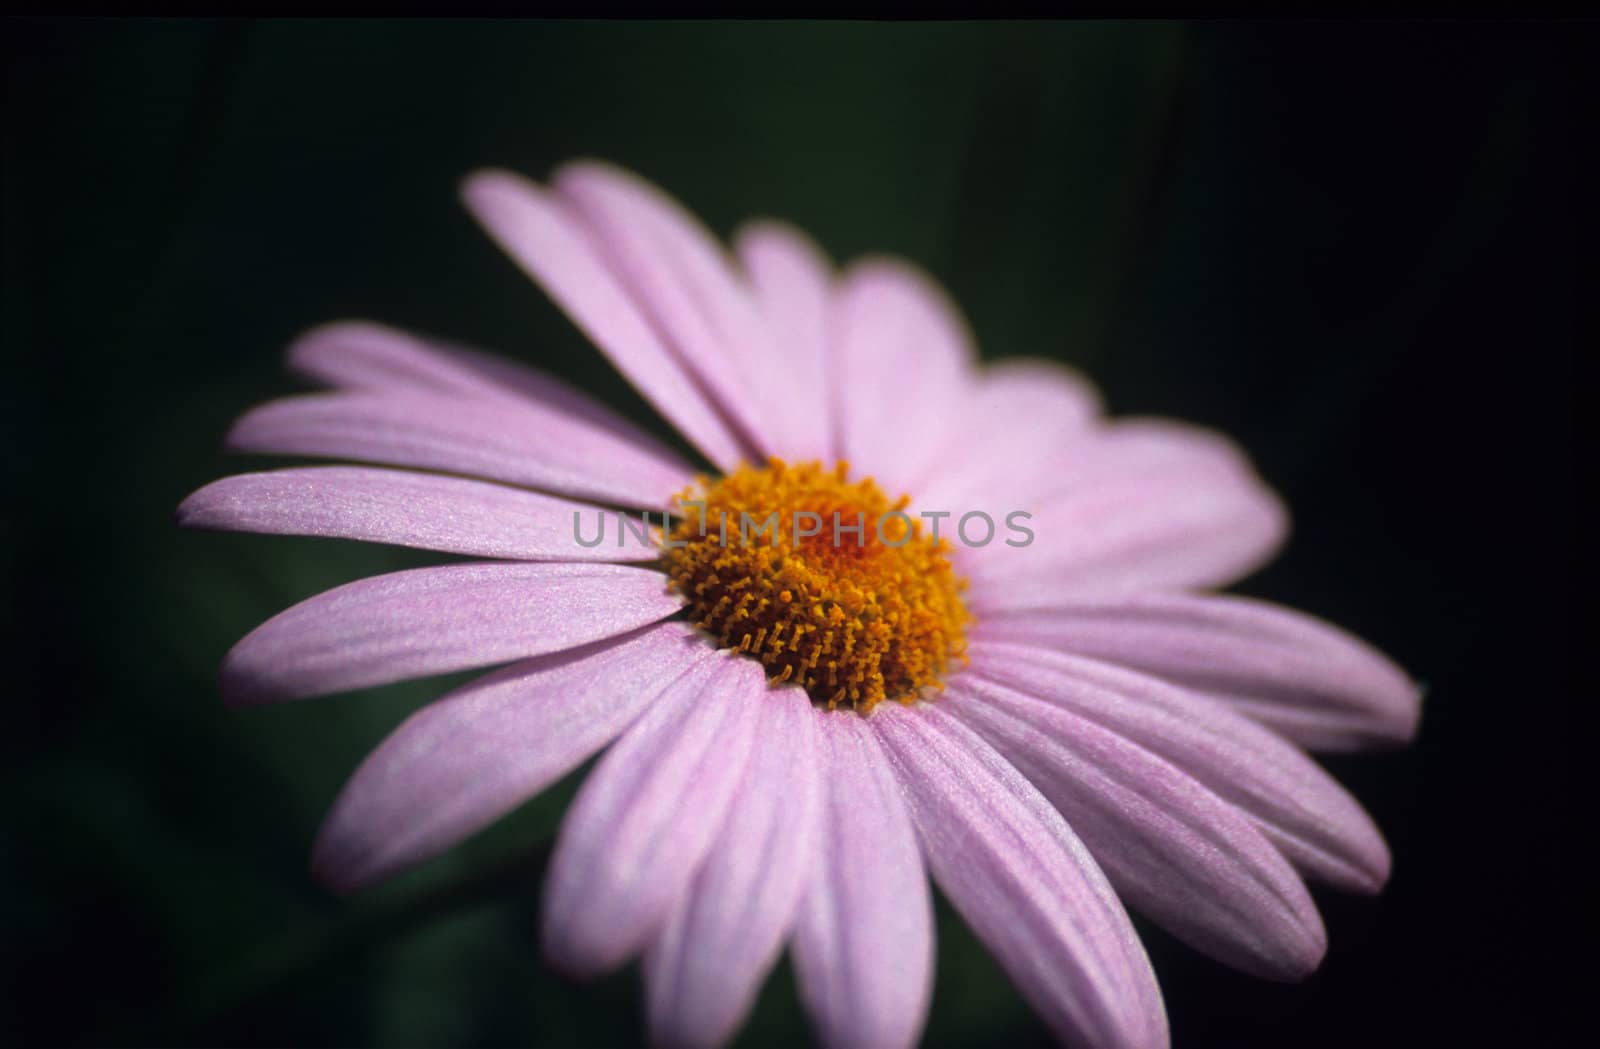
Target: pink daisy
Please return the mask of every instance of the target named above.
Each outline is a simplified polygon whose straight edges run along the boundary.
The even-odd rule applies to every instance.
[[[352,538],[483,558],[361,580],[301,602],[255,629],[226,656],[225,695],[241,704],[304,698],[477,667],[500,667],[412,715],[361,765],[336,802],[314,847],[317,875],[350,891],[426,860],[494,821],[604,749],[564,820],[544,887],[543,938],[550,961],[574,975],[597,974],[642,955],[652,1037],[661,1044],[711,1046],[730,1039],[785,946],[823,1044],[903,1047],[918,1039],[933,988],[931,877],[1052,1029],[1069,1044],[1148,1047],[1169,1041],[1161,993],[1124,903],[1216,959],[1269,979],[1301,979],[1321,962],[1326,935],[1304,879],[1367,893],[1385,884],[1390,854],[1368,814],[1301,748],[1347,749],[1409,740],[1420,712],[1417,686],[1381,654],[1332,625],[1267,603],[1211,593],[1265,562],[1286,536],[1286,513],[1237,448],[1217,434],[1166,420],[1107,421],[1092,387],[1072,370],[1037,360],[979,365],[964,322],[931,280],[903,262],[872,258],[837,273],[804,235],[775,222],[746,225],[730,258],[691,215],[648,183],[610,166],[585,162],[559,169],[548,188],[501,171],[473,175],[464,198],[484,226],[712,467],[704,471],[560,380],[512,363],[363,322],[319,328],[291,348],[290,365],[333,389],[262,405],[236,423],[230,448],[382,465],[305,467],[226,477],[189,497],[178,516],[189,527]],[[725,542],[695,516],[782,515],[772,538]],[[866,534],[803,536],[791,517],[837,513]],[[666,528],[639,539],[603,508],[653,511]],[[610,518],[603,543],[579,542]]]

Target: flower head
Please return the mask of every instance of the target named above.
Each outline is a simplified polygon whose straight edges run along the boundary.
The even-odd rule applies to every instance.
[[[178,513],[187,526],[358,538],[482,558],[358,581],[300,603],[260,626],[228,653],[222,686],[239,703],[308,697],[474,667],[499,667],[409,717],[355,772],[318,836],[314,868],[331,886],[351,890],[428,859],[508,812],[604,748],[566,817],[544,889],[544,946],[553,963],[582,976],[643,956],[652,1036],[665,1044],[714,1045],[729,1039],[785,946],[823,1043],[901,1047],[917,1039],[931,994],[933,934],[928,874],[1063,1040],[1098,1046],[1161,1046],[1169,1038],[1159,990],[1124,903],[1221,961],[1272,979],[1299,979],[1320,963],[1326,936],[1303,879],[1370,893],[1386,881],[1389,853],[1367,814],[1305,752],[1408,740],[1419,715],[1416,686],[1378,652],[1327,623],[1264,603],[1210,593],[1264,562],[1285,536],[1286,515],[1239,450],[1218,435],[1172,422],[1105,420],[1092,386],[1071,370],[1034,360],[979,366],[964,323],[930,279],[901,262],[869,259],[837,274],[804,235],[774,222],[745,227],[730,258],[692,217],[653,187],[613,167],[583,162],[560,170],[548,189],[500,171],[474,175],[464,190],[471,211],[710,465],[703,470],[560,380],[503,360],[361,322],[317,329],[291,349],[291,365],[332,388],[254,409],[229,434],[233,448],[370,464],[295,468],[224,478],[189,497]],[[643,526],[604,535],[608,507],[645,515]],[[574,526],[586,519],[603,527],[599,543]]]

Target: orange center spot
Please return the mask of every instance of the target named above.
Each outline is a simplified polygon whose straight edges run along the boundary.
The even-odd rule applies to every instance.
[[[885,698],[909,703],[928,691],[942,688],[942,676],[964,659],[964,630],[972,620],[960,597],[966,582],[955,575],[948,558],[948,543],[926,539],[921,521],[904,512],[910,499],[889,500],[871,478],[850,482],[845,462],[828,471],[818,462],[790,465],[774,458],[764,467],[743,466],[718,480],[705,478],[678,498],[683,519],[670,530],[663,559],[672,587],[688,601],[692,621],[727,646],[762,660],[773,683],[791,682],[804,687],[816,702],[868,712]]]

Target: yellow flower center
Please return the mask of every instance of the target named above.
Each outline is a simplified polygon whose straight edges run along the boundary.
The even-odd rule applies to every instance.
[[[815,702],[867,712],[886,698],[909,703],[930,690],[942,689],[942,676],[964,659],[964,630],[972,620],[960,596],[966,584],[951,569],[946,542],[925,537],[922,522],[905,511],[910,498],[888,499],[871,478],[850,482],[846,462],[827,470],[818,462],[791,465],[774,458],[765,467],[743,466],[718,479],[705,478],[677,498],[682,519],[669,531],[662,556],[672,587],[687,600],[692,621],[727,646],[762,661],[772,683],[792,682],[805,688]]]

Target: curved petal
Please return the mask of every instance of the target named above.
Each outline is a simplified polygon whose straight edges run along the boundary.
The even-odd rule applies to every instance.
[[[523,405],[529,401],[601,427],[653,451],[660,458],[677,459],[656,438],[582,391],[549,374],[502,357],[366,321],[341,321],[322,325],[302,335],[288,350],[288,366],[305,376],[337,388],[375,391],[394,390],[471,396]]]
[[[1104,407],[1099,391],[1085,374],[1067,365],[1050,359],[1020,357],[997,360],[984,366],[978,398],[980,403],[989,406],[992,419],[1024,419],[1063,435],[1078,432],[1092,425],[1103,415]]]
[[[1058,813],[1018,771],[973,732],[932,703],[909,708],[883,704],[870,719],[905,790],[930,869],[943,892],[1054,1031],[1066,1041],[1097,1046],[1155,1047],[1167,1045],[1167,1024],[1159,990],[1140,941],[1101,870]]]
[[[628,632],[669,616],[682,607],[661,574],[641,567],[601,564],[485,563],[422,568],[363,579],[314,596],[269,619],[239,642],[226,656],[221,675],[223,693],[230,702],[245,703],[306,698],[500,663],[559,651]]]
[[[552,409],[533,405],[505,404],[461,396],[397,391],[358,391],[299,395],[270,402],[250,411],[237,421],[226,440],[230,449],[273,454],[329,457],[454,473],[627,506],[664,508],[695,476],[681,462]]]
[[[707,657],[670,685],[603,758],[583,786],[564,820],[545,886],[543,921],[545,952],[552,962],[575,976],[590,976],[611,969],[647,946],[681,899],[723,825],[744,773],[762,703],[769,699],[759,663],[721,652]]]
[[[830,370],[838,412],[837,457],[851,463],[856,474],[871,474],[891,498],[910,491],[937,460],[961,402],[976,381],[975,351],[965,322],[934,280],[908,264],[888,259],[869,259],[850,266],[836,295],[832,321],[834,354]]]
[[[804,691],[790,687],[770,690],[758,700],[754,750],[735,804],[688,893],[646,955],[644,970],[653,1043],[686,1047],[722,1045],[745,1017],[792,927],[815,847],[820,796],[817,750],[818,715]]]
[[[1029,646],[983,641],[981,632],[969,647],[970,672],[1066,708],[1121,735],[1170,762],[1251,818],[1301,873],[1349,890],[1371,892],[1380,888],[1389,875],[1390,855],[1381,835],[1361,805],[1295,745],[1212,699],[1112,665]]]
[[[517,663],[455,690],[410,716],[356,770],[323,823],[313,855],[313,868],[320,878],[342,892],[359,888],[429,859],[494,821],[561,778],[618,735],[661,691],[707,651],[686,624],[664,622],[621,637]]]
[[[1067,710],[968,675],[950,684],[939,705],[981,734],[1059,810],[1125,901],[1197,949],[1252,974],[1270,979],[1298,980],[1315,970],[1327,948],[1324,927],[1303,882],[1280,853],[1242,813],[1172,765],[1122,737]]]
[[[792,953],[801,998],[817,1027],[821,1043],[831,1049],[906,1049],[915,1044],[925,1022],[933,981],[933,922],[931,898],[923,861],[901,791],[881,749],[863,719],[850,712],[820,712],[822,805],[819,847],[796,924]]]
[[[1022,507],[994,507],[996,521],[1016,509],[1033,515],[1024,521],[1034,538],[1016,547],[1010,533],[997,528],[996,538],[982,548],[961,548],[962,565],[972,580],[972,602],[980,609],[1034,606],[1043,601],[1176,588],[1226,585],[1266,561],[1280,546],[1287,533],[1287,514],[1276,496],[1255,476],[1243,454],[1212,433],[1172,424],[1135,421],[1108,427],[1098,439],[1074,442],[1053,479],[1053,491]]]
[[[1211,696],[1312,749],[1345,750],[1406,742],[1414,736],[1420,716],[1420,689],[1398,666],[1365,642],[1331,624],[1302,613],[1261,601],[1234,596],[1169,593],[1139,595],[1112,601],[1075,603],[1053,602],[1034,608],[1005,608],[985,617],[985,635],[1001,640],[1025,642],[1121,664]]]
[[[779,352],[752,377],[754,393],[764,413],[770,414],[773,438],[785,458],[796,462],[832,460],[834,419],[829,376],[828,314],[833,280],[831,262],[805,234],[781,222],[762,220],[746,224],[737,232],[734,246],[760,310]]]
[[[758,374],[779,356],[772,334],[762,320],[747,287],[738,278],[719,243],[687,209],[641,177],[605,162],[583,161],[562,166],[551,181],[554,189],[595,232],[601,251],[632,292],[635,303],[665,336],[665,341],[722,412],[763,458],[780,450],[768,426],[772,417],[754,402]]]
[[[464,202],[497,243],[542,287],[648,401],[717,466],[728,470],[751,453],[744,440],[722,415],[710,394],[695,381],[664,343],[602,254],[593,233],[565,201],[536,184],[509,172],[489,170],[472,175],[463,186]]]
[[[1062,457],[1075,442],[1095,436],[1102,407],[1098,392],[1088,379],[1065,365],[1041,359],[1003,359],[982,368],[977,384],[960,407],[961,431],[946,442],[934,468],[918,480],[913,490],[920,505],[953,512],[975,508],[1025,508],[1026,501],[1049,489]]]
[[[187,527],[230,531],[345,538],[490,558],[578,561],[649,561],[660,555],[654,543],[639,539],[642,526],[631,518],[625,529],[611,513],[596,507],[495,484],[438,475],[363,467],[311,467],[238,475],[221,479],[193,493],[177,509],[178,524]],[[598,538],[598,545],[584,546],[583,542]]]

